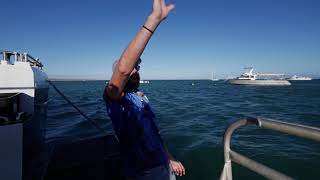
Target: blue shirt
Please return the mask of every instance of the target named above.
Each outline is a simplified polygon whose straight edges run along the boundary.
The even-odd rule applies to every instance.
[[[114,130],[120,142],[120,151],[124,174],[128,177],[132,177],[137,176],[145,171],[160,165],[168,166],[168,158],[162,142],[156,122],[156,118],[148,102],[143,98],[133,93],[125,93],[125,96],[121,100],[117,101],[110,99],[105,92],[104,97],[106,104],[108,114],[112,121]]]

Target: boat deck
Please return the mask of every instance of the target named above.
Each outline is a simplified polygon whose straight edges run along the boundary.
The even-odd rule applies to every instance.
[[[46,173],[44,177],[45,180],[55,180],[57,179],[62,180],[79,179],[103,180],[107,179],[118,180],[123,179],[121,171],[121,165],[119,155],[119,145],[116,139],[112,136],[105,136],[96,138],[84,140],[72,143],[58,144],[54,145],[53,154],[49,163]]]

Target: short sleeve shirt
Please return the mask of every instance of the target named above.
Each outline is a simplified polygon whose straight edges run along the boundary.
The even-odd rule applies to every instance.
[[[114,130],[120,142],[121,159],[125,176],[132,177],[137,176],[147,170],[160,165],[168,166],[168,158],[159,133],[159,129],[156,123],[156,118],[148,102],[143,98],[132,92],[127,92],[121,100],[117,101],[110,99],[104,92],[104,98],[106,105],[108,114],[112,121]]]

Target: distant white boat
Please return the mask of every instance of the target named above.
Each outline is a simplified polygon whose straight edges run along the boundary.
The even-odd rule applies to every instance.
[[[312,80],[312,78],[308,77],[306,77],[294,75],[294,76],[291,77],[286,80],[293,81],[299,81],[304,80],[302,81],[307,80]]]
[[[247,68],[244,68],[248,70],[244,73],[240,75],[241,76],[234,79],[230,79],[227,81],[231,84],[238,85],[262,85],[279,86],[287,86],[292,84],[289,81],[280,79],[257,79],[257,76],[280,76],[284,74],[261,74],[253,73],[253,68],[251,67]]]
[[[213,74],[212,72],[211,81],[218,81],[221,80],[214,77],[214,72]]]
[[[150,83],[150,81],[144,80],[140,80],[140,84],[146,84]]]

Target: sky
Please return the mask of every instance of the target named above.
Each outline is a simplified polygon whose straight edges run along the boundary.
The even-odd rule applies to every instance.
[[[254,67],[256,72],[267,73],[278,73],[320,76],[320,1],[316,0],[172,0],[166,2],[175,4],[176,8],[156,31],[142,56],[141,75],[143,79],[205,79],[210,78],[212,73],[219,78],[237,75],[242,72],[244,67],[250,66]],[[33,56],[41,59],[49,76],[64,77],[83,77],[103,79],[109,79],[112,73],[112,63],[120,57],[122,52],[142,26],[146,18],[151,13],[152,0],[18,0],[1,0],[0,49],[29,53]]]

